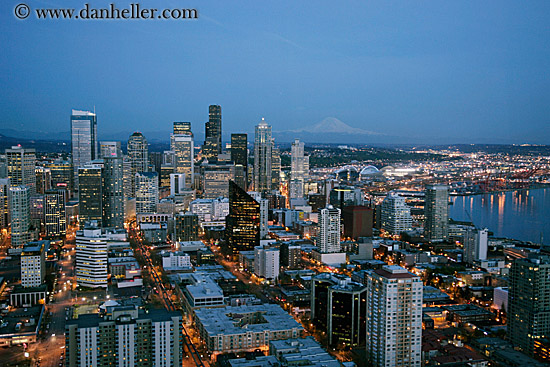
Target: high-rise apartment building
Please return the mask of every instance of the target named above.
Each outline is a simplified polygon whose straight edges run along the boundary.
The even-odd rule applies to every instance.
[[[89,162],[97,159],[98,155],[97,130],[97,119],[96,114],[89,111],[72,110],[71,121],[71,133],[72,155],[72,161],[75,183],[73,187],[78,188],[78,168],[85,165]]]
[[[167,367],[181,367],[183,362],[182,318],[180,313],[157,309],[151,309],[146,312],[127,306],[118,306],[117,301],[109,301],[103,305],[101,314],[89,314],[81,315],[76,319],[67,322],[65,336],[66,366],[70,367],[85,366],[99,366],[144,367],[148,366]]]
[[[542,253],[543,254],[530,254],[528,258],[518,259],[513,262],[510,270],[508,306],[507,314],[508,322],[508,337],[514,346],[532,356],[536,354],[535,344],[550,336],[550,255]]]
[[[469,227],[466,231],[464,238],[464,262],[471,264],[476,260],[487,260],[488,242],[488,229],[478,229],[473,227]]]
[[[46,273],[45,254],[49,246],[49,241],[37,241],[35,242],[30,242],[23,246],[21,254],[21,285],[26,288],[31,287],[38,287],[44,283]]]
[[[26,185],[19,185],[21,186],[9,187],[9,209],[11,225],[11,246],[15,249],[19,249],[32,239],[31,228],[30,191],[30,187]]]
[[[423,283],[419,277],[396,265],[389,265],[373,271],[367,278],[366,344],[369,361],[375,367],[417,367],[421,366],[422,326],[422,305]]]
[[[320,210],[318,221],[318,234],[316,240],[316,245],[321,253],[337,253],[341,251],[341,247],[340,243],[341,239],[341,210],[333,207],[330,204],[329,206]]]
[[[186,184],[189,188],[193,187],[194,179],[194,144],[193,135],[185,134],[171,134],[171,149],[174,153],[175,161],[175,165],[174,173],[186,173]]]
[[[425,192],[425,224],[424,235],[427,240],[432,241],[443,241],[448,239],[448,223],[449,187],[446,185],[427,185]]]
[[[272,188],[272,155],[273,143],[271,126],[267,124],[262,117],[262,121],[256,126],[255,131],[254,156],[254,190],[258,192],[269,192]]]
[[[136,187],[135,178],[136,173],[149,171],[149,162],[148,143],[145,137],[139,132],[135,132],[129,137],[128,144],[128,157],[130,161],[130,172],[131,182],[132,187],[131,188],[130,197],[135,197],[136,193]]]
[[[102,233],[102,229],[97,226],[97,222],[90,222],[85,225],[83,230],[77,231],[76,236],[76,279],[78,285],[91,288],[107,288],[108,249],[107,239]]]
[[[216,161],[219,155],[222,151],[222,125],[221,106],[217,105],[209,105],[209,119],[205,126],[205,139],[203,149],[203,156],[210,161]]]
[[[402,232],[412,230],[412,219],[409,206],[406,203],[404,198],[394,193],[389,193],[381,205],[381,228],[393,235],[398,235]]]
[[[66,235],[67,223],[65,205],[67,198],[67,191],[63,189],[59,189],[55,190],[48,190],[44,195],[44,203],[43,207],[44,215],[44,229],[45,237],[49,239],[61,239]]]
[[[140,172],[135,174],[136,202],[136,213],[153,213],[157,212],[157,207],[159,199],[158,180],[158,174],[155,172]]]
[[[227,243],[231,251],[235,254],[240,251],[251,251],[260,244],[260,204],[244,190],[234,182],[230,180],[229,187],[229,214],[226,218],[226,235]]]
[[[13,186],[25,185],[29,186],[30,194],[32,196],[36,194],[36,175],[35,171],[36,157],[35,149],[30,149],[19,146],[12,146],[12,149],[5,149],[8,179],[10,177],[10,184]]]
[[[278,246],[261,245],[254,248],[254,253],[255,257],[254,262],[254,273],[258,276],[270,280],[274,280],[278,278],[280,270],[280,250]]]

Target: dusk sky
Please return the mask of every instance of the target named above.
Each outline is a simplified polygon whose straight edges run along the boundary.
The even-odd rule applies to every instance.
[[[142,7],[169,8],[195,8],[200,12],[198,20],[38,20],[32,16],[25,20],[15,19],[14,7],[23,0],[3,0],[0,4],[0,128],[39,131],[68,131],[71,108],[97,110],[100,135],[108,131],[169,131],[172,121],[191,121],[194,131],[203,132],[209,104],[222,105],[224,132],[250,132],[263,116],[276,131],[291,130],[315,124],[327,117],[334,117],[353,127],[395,136],[410,137],[411,142],[428,139],[438,142],[485,142],[550,143],[550,1],[366,1],[247,1],[167,0],[141,1]],[[82,7],[86,1],[97,7],[106,6],[110,1],[24,0],[31,7]],[[113,1],[120,8],[127,6],[128,1]]]

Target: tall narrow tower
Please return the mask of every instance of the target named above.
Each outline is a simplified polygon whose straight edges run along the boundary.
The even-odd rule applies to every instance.
[[[254,190],[258,192],[267,192],[271,190],[272,182],[272,154],[273,144],[271,127],[265,121],[262,117],[262,121],[256,126],[255,131],[254,158]]]
[[[290,198],[302,198],[304,195],[304,185],[309,173],[309,157],[305,156],[304,147],[304,143],[297,139],[292,143],[291,150],[291,175],[290,179],[289,190]]]
[[[448,239],[448,217],[449,189],[448,185],[427,185],[425,192],[425,237],[430,241],[443,241]]]
[[[78,189],[78,169],[93,160],[97,159],[98,155],[97,128],[97,119],[96,114],[89,111],[72,110],[71,121],[72,160],[75,184],[75,189]]]
[[[341,210],[329,205],[328,207],[320,210],[319,221],[319,232],[317,238],[317,246],[322,253],[334,253],[342,251],[340,243],[341,237]]]
[[[209,119],[205,126],[205,140],[203,148],[203,154],[209,161],[216,160],[218,156],[222,151],[222,128],[221,105],[209,105]]]
[[[130,137],[128,141],[128,156],[130,161],[131,169],[130,173],[131,177],[131,197],[135,197],[136,184],[135,183],[135,177],[136,173],[144,172],[148,172],[149,170],[148,147],[148,143],[145,137],[139,132],[134,132]]]

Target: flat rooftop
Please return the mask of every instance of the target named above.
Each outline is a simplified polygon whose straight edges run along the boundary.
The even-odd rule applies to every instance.
[[[195,311],[196,317],[200,320],[208,334],[213,335],[236,335],[251,332],[259,332],[295,329],[303,330],[303,327],[289,315],[289,314],[276,304],[262,304],[258,305],[229,306],[221,308],[203,308]],[[256,323],[239,325],[242,317],[248,314],[261,314],[262,319],[262,323]]]

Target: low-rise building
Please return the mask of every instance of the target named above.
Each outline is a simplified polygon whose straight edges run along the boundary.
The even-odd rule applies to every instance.
[[[191,314],[192,314],[194,310],[205,307],[220,307],[224,306],[224,295],[222,289],[213,279],[213,278],[205,274],[195,273],[187,273],[180,276],[182,283],[176,285],[177,292],[182,300],[186,310]]]
[[[205,342],[208,350],[214,353],[239,352],[257,349],[267,349],[271,341],[297,338],[301,336],[303,327],[278,305],[271,304],[231,306],[220,308],[203,308],[195,310],[194,321],[201,337]]]
[[[165,271],[189,270],[192,266],[189,254],[182,251],[176,251],[174,252],[170,251],[166,251],[161,254],[162,260],[162,265]]]
[[[269,348],[270,354],[276,357],[280,361],[282,365],[292,366],[323,367],[341,367],[342,365],[324,349],[320,345],[312,336],[309,336],[304,338],[281,340],[272,341]]]
[[[40,328],[45,308],[44,305],[36,305],[38,306],[23,308],[17,308],[7,313],[0,316],[0,346],[7,347],[15,345],[28,344],[36,342]]]

